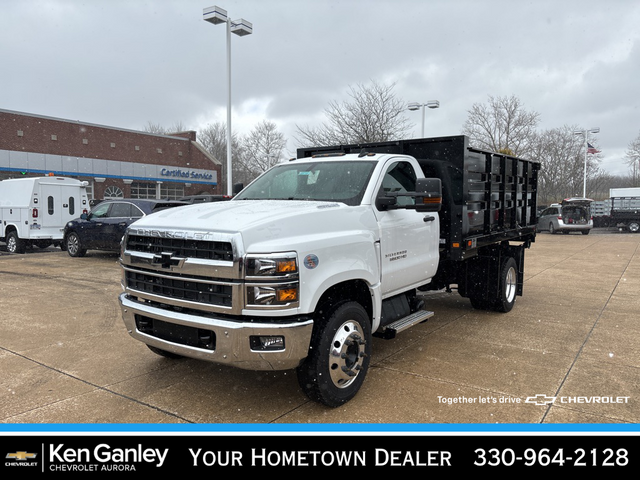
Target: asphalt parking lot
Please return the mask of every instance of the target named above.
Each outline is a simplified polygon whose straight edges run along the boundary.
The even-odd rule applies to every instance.
[[[128,335],[121,319],[118,303],[120,272],[116,254],[91,251],[83,258],[74,258],[54,248],[17,255],[0,252],[0,312],[0,423],[113,424],[308,424],[327,423],[414,424],[497,423],[542,424],[584,423],[631,424],[640,422],[640,319],[640,235],[595,230],[590,236],[539,234],[526,258],[524,295],[508,315],[473,310],[468,301],[453,293],[431,294],[427,302],[436,315],[425,323],[404,332],[394,340],[374,339],[372,365],[363,388],[353,401],[333,410],[309,401],[299,390],[294,371],[264,372],[245,371],[189,359],[171,360],[159,357]]]

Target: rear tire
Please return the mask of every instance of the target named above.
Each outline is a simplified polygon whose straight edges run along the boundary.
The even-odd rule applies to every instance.
[[[495,310],[504,313],[509,312],[513,307],[516,301],[518,282],[518,271],[516,262],[512,257],[508,257],[503,263],[500,271],[499,282],[499,296],[496,300],[495,305]]]
[[[319,316],[313,330],[308,356],[297,370],[298,381],[302,389],[309,398],[330,407],[337,407],[349,401],[356,395],[364,381],[369,366],[371,350],[372,334],[369,316],[359,303],[350,301],[340,304],[327,314]]]

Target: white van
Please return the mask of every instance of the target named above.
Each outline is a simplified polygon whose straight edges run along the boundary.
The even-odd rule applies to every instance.
[[[62,246],[63,230],[66,223],[89,211],[89,204],[86,191],[87,182],[65,177],[45,176],[47,177],[30,177],[0,181],[0,240],[6,243],[7,250],[11,253],[24,253],[26,248],[35,245],[44,249],[52,244]]]

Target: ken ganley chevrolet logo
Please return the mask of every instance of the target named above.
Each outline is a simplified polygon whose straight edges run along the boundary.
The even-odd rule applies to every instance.
[[[129,448],[115,448],[103,443],[91,448],[71,448],[61,444],[53,444],[49,446],[49,460],[52,464],[47,467],[50,471],[71,472],[136,471],[136,467],[145,464],[161,468],[167,457],[168,449],[146,448],[139,444]]]
[[[525,403],[529,403],[541,406],[553,404],[626,404],[629,400],[630,396],[574,396],[549,396],[540,394],[526,398]]]
[[[5,458],[5,466],[10,467],[30,467],[37,466],[36,458],[37,454],[24,451],[18,451],[16,452],[8,453]]]

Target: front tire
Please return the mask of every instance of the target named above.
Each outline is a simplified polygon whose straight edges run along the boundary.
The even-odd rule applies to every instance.
[[[637,233],[640,229],[640,224],[637,222],[631,222],[628,226],[629,231],[633,233]]]
[[[20,239],[16,231],[12,231],[7,234],[6,239],[6,248],[9,253],[15,253],[20,254],[25,253],[26,249],[26,244],[24,240]]]
[[[70,232],[67,236],[65,241],[66,247],[68,254],[72,257],[83,257],[86,253],[86,249],[83,248],[80,238],[76,232]]]
[[[309,398],[330,407],[337,407],[349,401],[356,395],[363,383],[370,363],[372,337],[370,319],[363,307],[358,302],[346,302],[337,306],[327,315],[320,315],[313,330],[308,357],[297,370],[298,381],[302,389]]]
[[[556,230],[552,222],[551,224],[550,222],[549,227],[549,233],[551,234],[555,234],[556,232]]]

